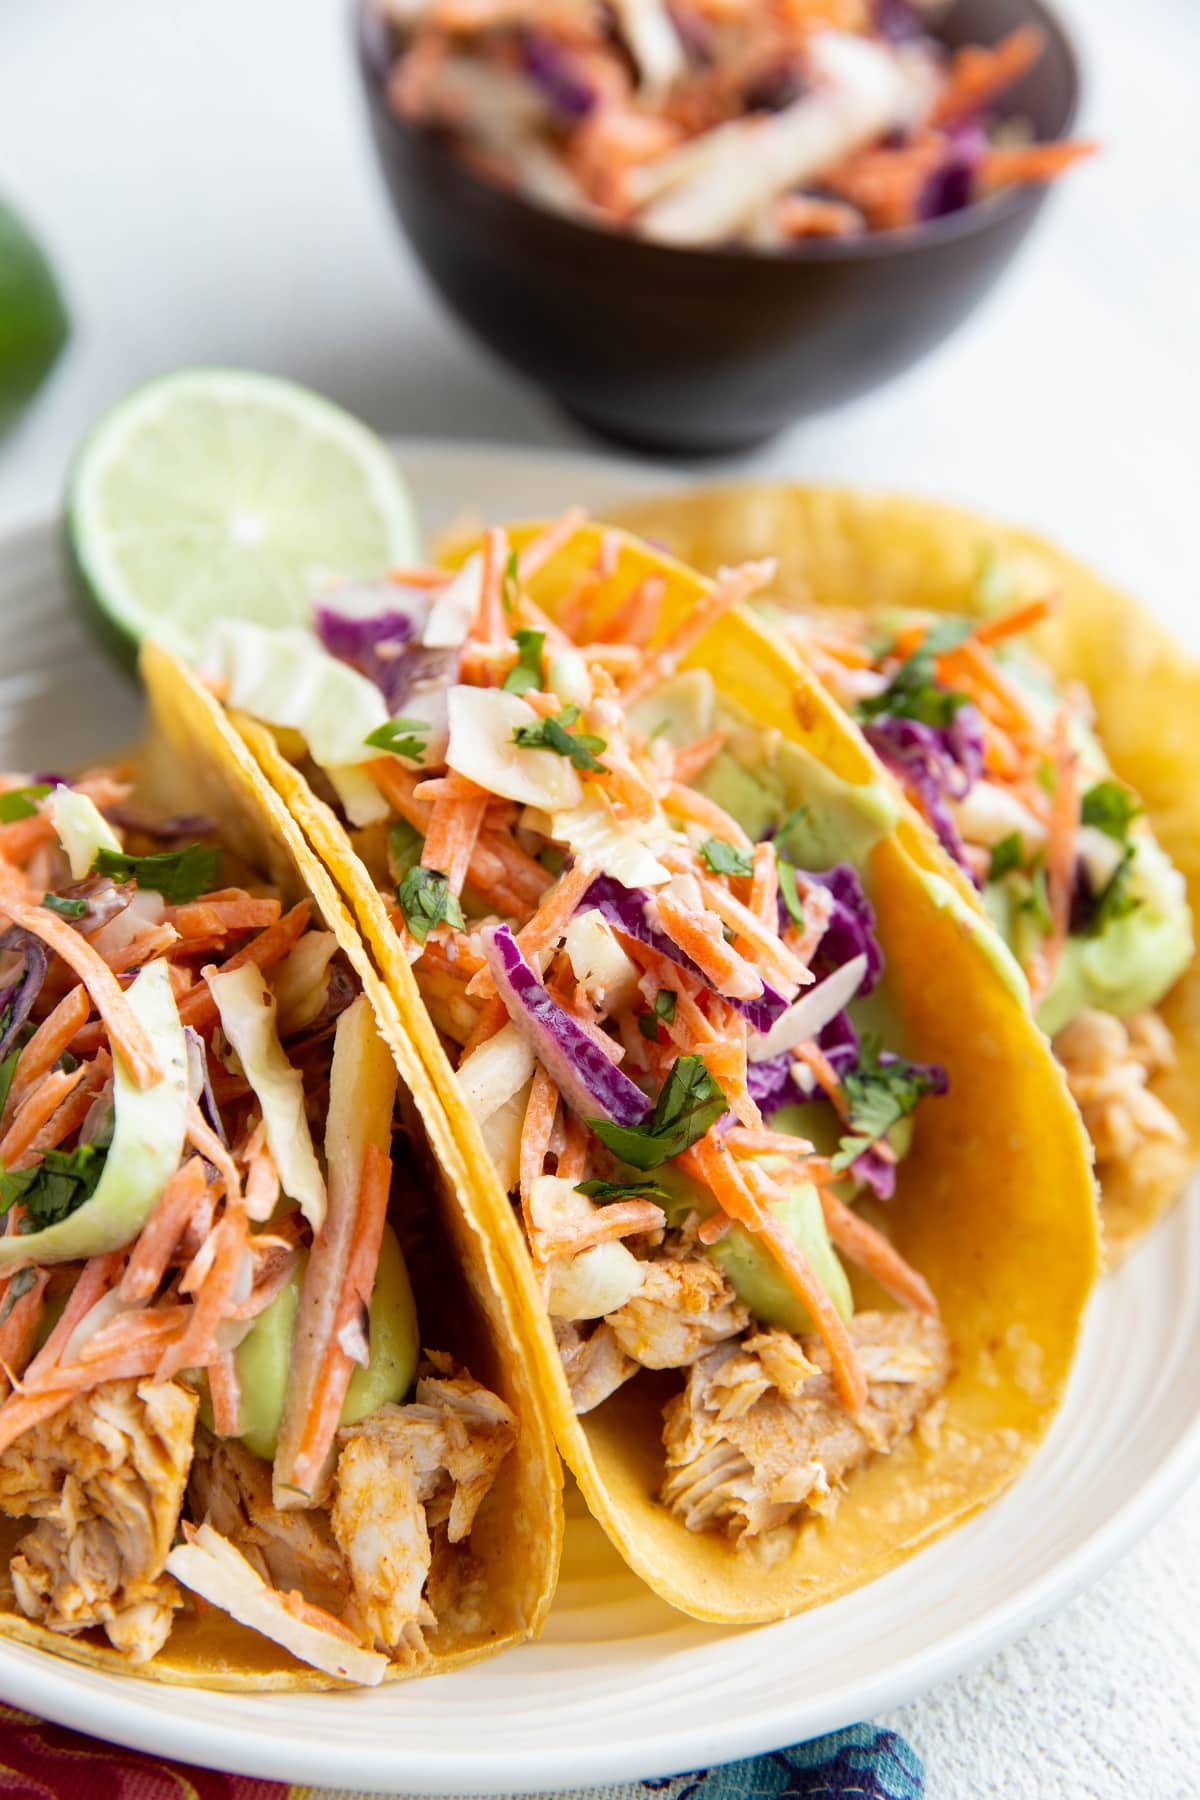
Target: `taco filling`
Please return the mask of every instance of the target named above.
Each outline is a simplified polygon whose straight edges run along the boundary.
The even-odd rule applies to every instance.
[[[386,588],[337,591],[315,616],[316,635],[225,623],[209,642],[204,671],[230,705],[302,739],[310,781],[335,804],[385,896],[390,919],[519,1219],[577,1412],[589,1412],[646,1371],[670,1372],[662,1429],[661,1502],[691,1529],[747,1541],[827,1505],[845,1477],[907,1436],[949,1380],[952,1352],[931,1289],[888,1240],[885,1209],[917,1115],[946,1089],[944,1070],[908,1059],[852,832],[843,842],[804,794],[812,760],[722,702],[707,672],[677,667],[713,621],[769,582],[769,564],[732,570],[650,654],[666,584],[650,575],[598,634],[582,630],[610,545],[552,621],[529,596],[529,582],[579,525],[571,515],[514,551],[499,530],[458,571],[402,570]],[[872,1277],[873,1302],[856,1309],[846,1266]]]
[[[852,716],[961,870],[980,892],[988,914],[1025,969],[1039,1022],[1051,1037],[1094,1144],[1099,1165],[1128,1161],[1147,1143],[1185,1141],[1184,1128],[1147,1083],[1175,1061],[1172,1035],[1156,1007],[1190,962],[1194,943],[1184,882],[1155,839],[1137,794],[1114,777],[1096,733],[1088,694],[1078,684],[1063,688],[1020,641],[1054,609],[1048,597],[979,618],[923,614],[776,614],[772,617]]]
[[[0,782],[0,1512],[7,1516],[5,1608],[65,1637],[98,1632],[136,1666],[161,1653],[180,1620],[214,1607],[328,1676],[375,1684],[390,1664],[417,1664],[460,1610],[478,1607],[468,1542],[476,1516],[517,1436],[512,1410],[443,1349],[420,1351],[421,1331],[404,1252],[433,1255],[413,1153],[393,1127],[397,1073],[354,972],[307,900],[289,908],[222,850],[208,819],[152,820],[133,808],[123,774],[101,769],[71,783],[10,775]]]

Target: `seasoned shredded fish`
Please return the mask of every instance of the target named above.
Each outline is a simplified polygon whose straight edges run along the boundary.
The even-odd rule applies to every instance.
[[[235,1439],[218,1439],[202,1428],[197,1435],[196,1450],[188,1490],[189,1512],[194,1521],[210,1524],[241,1553],[268,1585],[283,1592],[299,1591],[309,1603],[339,1614],[350,1596],[349,1574],[329,1526],[328,1516],[321,1510],[280,1510],[273,1505],[271,1466]]]
[[[664,1408],[667,1472],[661,1496],[691,1530],[721,1529],[735,1539],[751,1538],[785,1524],[802,1505],[818,1511],[841,1481],[872,1454],[888,1451],[907,1434],[943,1388],[950,1373],[950,1346],[939,1321],[911,1312],[865,1312],[855,1316],[849,1328],[868,1381],[868,1400],[857,1413],[848,1412],[835,1394],[827,1350],[815,1336],[799,1341],[775,1329],[717,1346],[692,1365],[685,1389]]]
[[[436,1623],[424,1592],[433,1556],[432,1532],[443,1525],[449,1542],[458,1544],[470,1533],[475,1517],[516,1437],[515,1419],[507,1405],[464,1371],[452,1376],[448,1360],[434,1359],[441,1373],[420,1378],[413,1404],[383,1406],[367,1420],[342,1432],[331,1519],[333,1535],[348,1567],[352,1590],[350,1609],[364,1642],[392,1651],[421,1649],[421,1630]]]
[[[10,1566],[20,1610],[51,1630],[71,1635],[101,1625],[112,1643],[138,1664],[151,1658],[166,1641],[181,1596],[164,1567],[179,1520],[192,1456],[197,1397],[173,1382],[111,1381],[75,1398],[67,1408],[20,1436],[0,1458],[0,1509],[11,1516],[37,1518],[38,1524],[21,1542]]]
[[[714,1345],[741,1333],[750,1323],[750,1310],[738,1299],[723,1272],[706,1257],[687,1255],[646,1262],[643,1286],[625,1305],[608,1315],[606,1321],[621,1349],[642,1366],[657,1369],[687,1367],[706,1354]]]
[[[575,1322],[554,1318],[552,1322],[556,1342],[576,1415],[583,1415],[595,1409],[637,1372],[639,1364],[621,1348],[608,1321],[601,1321],[587,1337]]]
[[[1184,1142],[1186,1133],[1171,1111],[1145,1084],[1156,1074],[1174,1065],[1174,1043],[1170,1031],[1156,1011],[1147,1010],[1124,1019],[1092,1009],[1085,1009],[1054,1037],[1053,1048],[1065,1070],[1069,1086],[1095,1148],[1097,1163],[1129,1159],[1150,1139]]]

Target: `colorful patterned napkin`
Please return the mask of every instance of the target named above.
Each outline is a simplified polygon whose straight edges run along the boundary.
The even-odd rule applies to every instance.
[[[216,1773],[115,1748],[0,1704],[0,1793],[28,1800],[360,1800],[356,1794],[294,1786],[248,1777]],[[559,1795],[558,1800],[644,1800],[652,1794],[663,1800],[922,1800],[925,1791],[923,1765],[910,1746],[893,1732],[861,1724],[793,1748],[691,1774],[591,1790],[584,1796]]]

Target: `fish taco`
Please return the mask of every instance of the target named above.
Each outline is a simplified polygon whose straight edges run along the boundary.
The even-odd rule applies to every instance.
[[[341,899],[243,750],[232,753],[213,704],[169,687],[170,705],[137,768],[98,768],[76,779],[8,775],[0,788],[0,1633],[91,1665],[188,1685],[285,1689],[378,1681],[453,1668],[538,1630],[557,1577],[561,1480],[544,1406],[523,1369],[509,1290],[445,1140],[431,1157],[393,1055],[404,1034]],[[152,700],[162,698],[153,656],[146,659]]]
[[[306,633],[227,622],[212,633],[202,676],[346,896],[446,1111],[522,1305],[526,1349],[550,1399],[561,1447],[592,1510],[630,1563],[664,1598],[698,1618],[741,1622],[785,1616],[869,1579],[972,1512],[1017,1475],[1061,1397],[1096,1260],[1096,1221],[1086,1142],[1060,1072],[1019,999],[1020,976],[1008,953],[944,874],[916,863],[895,832],[900,806],[872,759],[801,664],[745,610],[772,570],[752,563],[707,582],[642,543],[569,514],[551,525],[490,531],[457,568],[401,570],[385,587],[335,589]]]
[[[1200,696],[1200,669],[1139,606],[1075,561],[1030,535],[932,503],[831,490],[778,487],[709,492],[641,504],[630,516],[703,567],[770,548],[780,565],[767,605],[771,618],[852,718],[935,834],[1020,960],[1039,1022],[1051,1037],[1094,1144],[1107,1252],[1113,1261],[1180,1195],[1200,1156],[1200,975],[1195,966],[1191,907],[1200,873],[1196,847],[1192,726]]]

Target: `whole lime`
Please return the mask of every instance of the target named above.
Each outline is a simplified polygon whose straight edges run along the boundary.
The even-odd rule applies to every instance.
[[[40,386],[53,365],[70,331],[68,314],[53,271],[46,256],[24,223],[4,202],[0,200],[0,434],[7,430]]]

